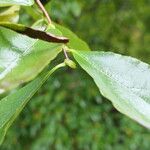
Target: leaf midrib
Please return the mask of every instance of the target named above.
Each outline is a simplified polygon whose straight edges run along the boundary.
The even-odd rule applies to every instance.
[[[36,40],[35,40],[31,46],[27,48],[28,49],[24,51],[18,58],[14,59],[14,62],[18,62],[16,61],[18,60],[25,56],[26,54],[29,50],[30,49],[39,41],[41,40],[38,39]],[[4,74],[1,78],[0,80],[3,80],[5,78],[5,74],[7,73],[11,71],[8,71],[12,69],[10,68],[13,68],[14,63],[11,63],[7,66],[10,66],[4,70],[3,73],[0,73],[1,75]],[[55,44],[52,48],[54,49],[55,48],[61,45],[56,45],[55,47]],[[10,43],[11,42],[7,40],[7,42],[10,44],[8,45],[13,45]],[[5,38],[2,32],[0,31],[2,34],[4,38]],[[16,50],[18,48],[14,46]],[[5,73],[5,72],[6,72],[6,73]]]
[[[115,81],[113,82],[116,82],[116,84],[120,84],[118,85],[124,88],[125,86],[126,88],[129,92],[133,91],[131,92],[135,95],[137,95],[137,93],[136,93],[132,90],[133,88],[128,87],[122,83],[116,81],[116,79],[114,78],[112,78],[107,74],[103,71],[102,70],[98,70],[96,66],[92,63],[87,60],[84,56],[85,55],[81,54],[82,56],[83,57],[79,56],[81,55],[76,52],[76,55],[77,53],[79,57],[83,58],[86,62],[92,66],[93,66],[93,67],[96,71],[101,73],[105,75],[106,76],[111,80],[111,79]],[[138,95],[141,99],[143,99],[146,103],[150,104],[150,103],[145,100],[142,96]],[[142,90],[144,89],[140,89],[138,90]],[[137,89],[139,88],[134,88]],[[130,90],[131,91],[129,91],[129,90]]]

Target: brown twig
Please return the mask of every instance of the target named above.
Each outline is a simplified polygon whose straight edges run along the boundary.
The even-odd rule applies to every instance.
[[[36,0],[36,2],[40,8],[47,19],[49,24],[51,24],[51,20],[49,15],[45,8],[44,7],[40,0]]]

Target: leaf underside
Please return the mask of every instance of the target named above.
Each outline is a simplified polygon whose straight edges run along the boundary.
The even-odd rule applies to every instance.
[[[0,26],[10,29],[17,32],[35,39],[39,39],[44,41],[56,43],[68,43],[69,41],[69,39],[61,36],[57,36],[53,34],[43,31],[35,29],[25,26],[21,24],[16,24],[8,22],[0,22]]]
[[[77,35],[67,28],[55,23],[56,28],[60,30],[63,36],[67,37],[69,40],[69,42],[67,44],[68,47],[72,49],[79,50],[90,51],[90,49],[88,45],[85,43],[87,42],[85,42],[77,36]]]
[[[77,61],[81,66],[94,80],[99,89],[104,97],[108,98],[113,104],[116,109],[122,113],[126,115],[148,128],[150,128],[150,67],[149,65],[131,57],[123,56],[109,52],[91,52],[77,51],[73,51],[74,56]]]

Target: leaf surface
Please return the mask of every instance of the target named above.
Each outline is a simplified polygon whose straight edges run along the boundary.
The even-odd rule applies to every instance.
[[[69,40],[66,38],[61,36],[57,36],[53,34],[45,32],[45,31],[40,30],[31,28],[21,24],[16,24],[8,22],[0,22],[0,26],[10,29],[17,32],[28,36],[35,39],[40,39],[48,42],[61,43],[67,43]]]
[[[3,7],[5,8],[1,8],[0,15],[0,22],[14,22],[14,23],[18,22],[19,18],[19,14],[20,6],[15,5],[8,8]]]
[[[9,29],[2,27],[0,27],[0,93],[2,93],[15,87],[22,83],[29,81],[36,77],[50,62],[50,61],[54,59],[61,50],[62,48],[62,44],[45,42],[37,39],[33,39],[24,35],[19,34]]]
[[[67,28],[55,23],[56,28],[60,30],[61,31],[63,36],[67,37],[69,40],[69,42],[67,44],[68,47],[72,49],[81,50],[90,51],[90,49],[88,45],[85,43],[87,42],[85,42],[78,37],[77,35]]]
[[[34,0],[0,0],[0,6],[6,6],[15,5],[19,5],[30,6],[34,4]]]
[[[117,54],[109,52],[93,52],[77,51],[73,51],[74,56],[75,58],[81,66],[94,80],[99,89],[104,97],[108,98],[113,104],[116,109],[122,113],[126,115],[148,128],[150,128],[150,67],[149,65],[131,57],[124,56]]]
[[[0,144],[3,142],[5,135],[8,129],[11,125],[15,119],[20,113],[27,103],[31,98],[38,90],[44,83],[54,71],[56,71],[58,68],[66,66],[64,64],[64,63],[58,65],[51,70],[46,73],[43,74],[35,79],[25,86],[14,93],[9,95],[6,97],[0,100]]]

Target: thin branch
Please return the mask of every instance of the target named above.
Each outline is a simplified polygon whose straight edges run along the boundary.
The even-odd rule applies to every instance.
[[[65,54],[66,59],[70,59],[69,58],[65,49],[63,47],[64,56]]]
[[[44,7],[40,0],[36,0],[36,2],[41,10],[42,10],[43,13],[47,19],[49,24],[51,24],[51,20],[49,15],[45,8]]]

